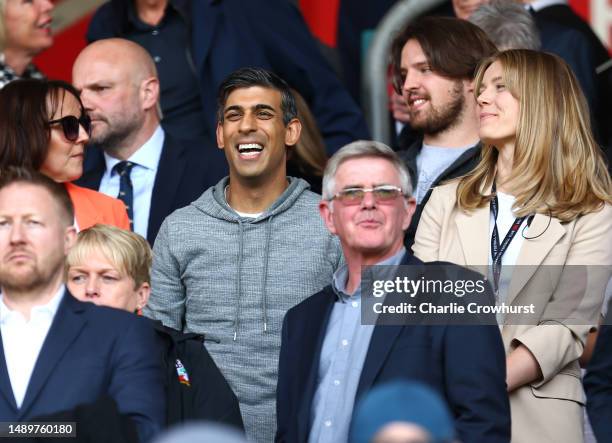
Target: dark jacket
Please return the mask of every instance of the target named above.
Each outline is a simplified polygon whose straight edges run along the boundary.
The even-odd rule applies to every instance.
[[[166,389],[168,403],[167,414],[167,424],[170,425],[191,420],[203,420],[224,423],[243,430],[243,424],[237,398],[204,346],[204,337],[198,334],[188,333],[184,334],[164,326],[161,322],[151,320],[157,333],[163,352],[163,359],[166,370]]]
[[[587,373],[584,379],[584,385],[587,396],[587,409],[591,425],[598,442],[612,442],[612,302],[610,302],[608,308],[606,319],[600,329],[592,358],[589,364]]]
[[[183,17],[191,17],[188,24],[191,34],[191,56],[199,83],[203,112],[206,119],[203,123],[207,132],[210,145],[216,146],[215,133],[216,124],[217,90],[222,81],[235,70],[247,66],[260,67],[273,71],[301,94],[309,105],[325,141],[327,152],[331,154],[350,141],[369,138],[367,126],[361,112],[323,56],[294,2],[283,0],[174,0],[173,5]],[[89,41],[112,37],[129,38],[126,0],[111,0],[97,11],[91,21],[87,35]]]
[[[153,188],[146,239],[153,244],[163,220],[175,210],[188,205],[199,197],[208,187],[215,184],[225,175],[226,165],[222,152],[218,149],[206,156],[198,146],[189,146],[184,142],[179,141],[166,132],[161,155]],[[91,189],[98,190],[106,165],[102,151],[95,147],[87,147],[84,167],[84,174],[75,182],[79,185]],[[221,163],[225,164],[223,168],[218,167]]]
[[[37,422],[54,422],[60,424],[73,424],[74,436],[68,438],[66,434],[54,436],[42,436],[15,440],[21,443],[64,443],[68,442],[73,443],[140,443],[134,422],[127,416],[119,413],[116,402],[110,396],[104,396],[93,402],[80,405],[73,409],[44,416],[35,417],[32,421]]]
[[[412,218],[411,223],[405,233],[404,242],[406,248],[410,251],[414,241],[419,221],[423,210],[430,197],[432,188],[448,180],[465,175],[475,167],[480,159],[481,144],[480,143],[467,150],[456,160],[432,183],[431,188],[424,197],[421,203],[417,205],[416,210]],[[418,178],[417,163],[417,157],[422,149],[423,141],[420,139],[415,142],[406,150],[398,151],[398,154],[407,167],[409,172],[413,189],[416,188]]]
[[[66,291],[59,306],[33,369],[25,397],[20,409],[16,404],[6,366],[4,346],[0,346],[0,421],[30,421],[34,418],[71,410],[81,405],[94,403],[104,396],[109,396],[115,401],[120,411],[134,421],[141,441],[148,442],[160,431],[164,421],[165,399],[162,368],[157,355],[155,334],[149,322],[130,313],[79,301]]]
[[[505,381],[505,353],[498,325],[444,325],[436,326],[420,325],[378,325],[374,328],[360,376],[354,404],[375,385],[402,378],[426,383],[447,400],[455,418],[455,424],[460,440],[465,443],[508,443],[510,439],[510,410]],[[322,347],[331,313],[337,297],[330,285],[288,311],[283,322],[277,393],[277,414],[278,426],[276,442],[303,443],[308,441],[311,423],[312,402],[318,383],[318,371]],[[429,266],[410,254],[406,254],[401,264],[422,267]],[[451,264],[443,264],[454,272],[460,268],[462,273],[476,274]]]

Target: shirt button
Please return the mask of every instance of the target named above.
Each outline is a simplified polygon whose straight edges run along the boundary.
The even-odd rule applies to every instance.
[[[326,420],[324,423],[325,426],[327,427],[331,427],[332,423],[332,421],[330,420]]]
[[[155,63],[159,63],[161,61],[161,57],[160,56],[156,56],[153,58]]]
[[[359,304],[357,303],[359,302],[353,301],[352,304],[353,307],[358,307]]]
[[[340,384],[340,380],[334,380],[334,384],[335,386],[339,386]]]
[[[155,28],[152,32],[153,37],[154,36],[157,36],[159,33],[160,32],[156,29]]]
[[[347,346],[348,344],[348,340],[344,339],[343,339],[341,343],[343,347],[344,346]]]

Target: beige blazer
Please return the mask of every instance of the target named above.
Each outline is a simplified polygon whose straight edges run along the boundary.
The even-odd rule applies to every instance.
[[[608,204],[601,210],[565,223],[546,215],[536,214],[526,231],[516,265],[531,265],[514,269],[506,300],[507,305],[526,305],[534,303],[536,314],[527,324],[517,324],[517,318],[509,314],[501,328],[507,354],[521,343],[531,351],[541,368],[543,379],[515,390],[510,396],[512,420],[512,443],[571,443],[582,442],[582,409],[584,398],[578,361],[591,326],[597,323],[612,260],[612,206]],[[488,265],[490,250],[489,226],[490,222],[490,210],[489,205],[466,214],[456,206],[456,193],[457,181],[434,189],[420,219],[413,248],[415,256],[426,262],[438,260],[479,267]],[[588,275],[583,275],[574,266],[571,273],[562,265],[599,265],[588,269]],[[572,320],[560,319],[559,312],[567,313],[570,306]]]

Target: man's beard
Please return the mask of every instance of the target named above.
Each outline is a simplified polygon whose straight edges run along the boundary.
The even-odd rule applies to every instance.
[[[131,137],[135,133],[136,133],[142,124],[142,122],[134,119],[122,121],[118,123],[114,122],[112,123],[105,119],[106,127],[106,132],[98,136],[92,135],[90,138],[90,145],[94,146],[102,150],[111,154],[121,149],[125,145],[125,141]]]
[[[53,278],[56,273],[61,271],[64,263],[59,263],[58,265],[48,268],[48,272],[46,272],[37,265],[31,265],[27,272],[11,272],[11,270],[4,267],[0,268],[0,286],[6,291],[15,293],[24,292],[29,292],[47,285]]]
[[[430,108],[422,119],[418,120],[418,114],[424,111],[410,112],[410,124],[413,129],[428,135],[436,135],[445,131],[460,123],[465,103],[465,98],[463,94],[463,89],[461,81],[454,83],[451,93],[450,101],[442,107],[434,107],[429,96]]]

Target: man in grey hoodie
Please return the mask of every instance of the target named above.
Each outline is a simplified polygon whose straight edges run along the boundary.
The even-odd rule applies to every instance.
[[[208,350],[237,395],[249,439],[261,443],[273,442],[275,431],[275,395],[282,323],[286,311],[328,284],[341,259],[339,243],[326,229],[318,214],[319,196],[309,191],[306,181],[286,176],[287,149],[298,141],[301,129],[293,96],[284,81],[263,69],[247,68],[233,72],[219,87],[217,143],[224,150],[231,173],[190,205],[171,214],[163,223],[155,242],[151,298],[144,315],[160,320],[167,326],[184,331],[204,334]]]

